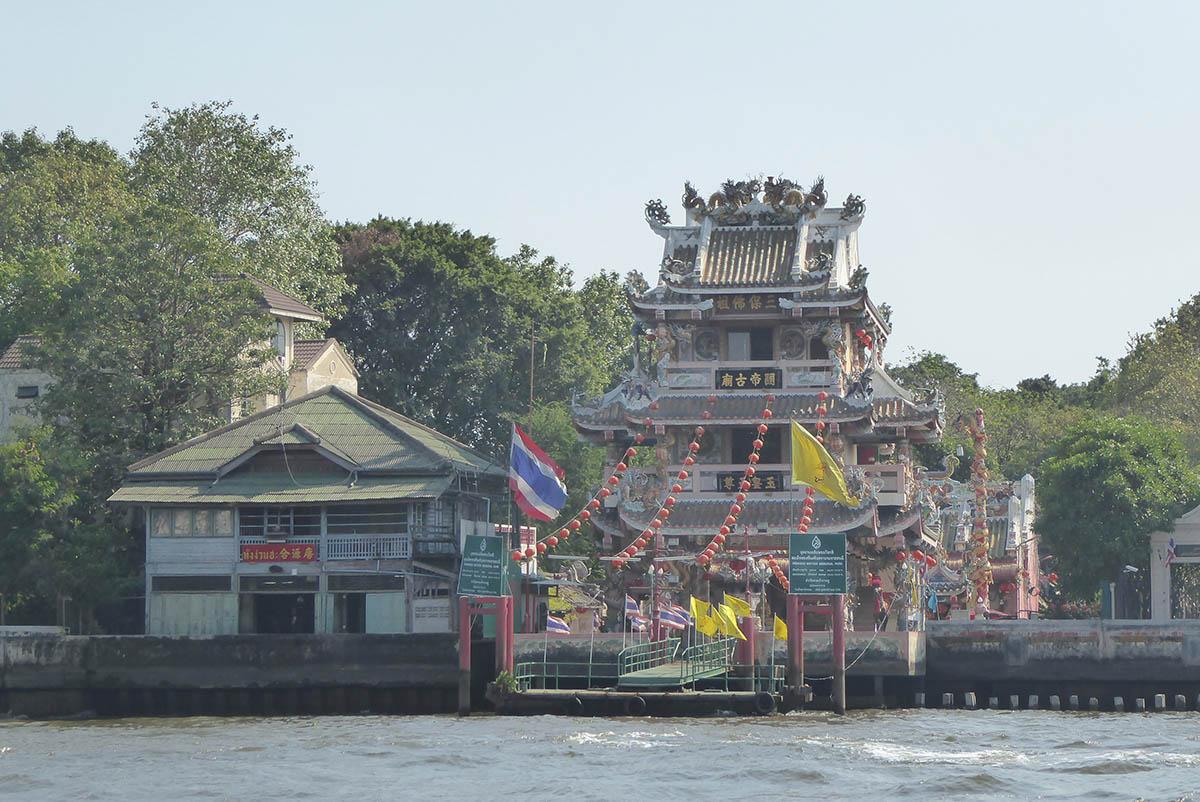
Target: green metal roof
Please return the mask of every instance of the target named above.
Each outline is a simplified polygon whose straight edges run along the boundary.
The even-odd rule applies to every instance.
[[[339,477],[322,474],[296,474],[294,483],[289,476],[282,484],[277,476],[255,474],[226,476],[216,482],[176,481],[165,480],[127,483],[109,498],[110,503],[188,504],[293,504],[374,501],[437,498],[450,487],[450,477],[374,477],[360,478],[351,487],[349,476]]]
[[[130,466],[129,478],[135,480],[153,477],[215,475],[220,468],[263,443],[305,444],[313,442],[297,426],[319,438],[320,445],[352,462],[362,474],[440,472],[454,468],[501,477],[506,472],[493,461],[449,437],[372,402],[331,386],[200,436]]]

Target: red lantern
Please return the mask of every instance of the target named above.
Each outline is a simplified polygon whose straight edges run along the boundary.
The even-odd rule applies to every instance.
[[[745,492],[751,490],[751,482],[743,480],[739,486],[740,491]]]
[[[643,424],[647,427],[649,427],[653,425],[653,419],[649,417],[646,417],[643,422]]]
[[[731,530],[728,525],[724,525],[720,527],[719,532],[722,536],[730,534]]]
[[[761,423],[757,426],[757,430],[760,435],[768,432],[769,428],[766,424]]]
[[[678,472],[677,477],[681,482],[688,479],[689,474],[687,470],[682,470]]]
[[[763,410],[762,417],[768,419],[773,418],[773,412],[769,408]]]
[[[694,430],[694,435],[696,439],[698,439],[703,436],[705,432],[705,428],[702,426],[696,426]]]
[[[581,527],[581,523],[578,519],[574,519],[568,523],[568,528],[571,530],[577,530]]]
[[[608,484],[614,487],[619,484],[620,480],[618,476],[614,475],[609,477]]]
[[[632,458],[636,456],[638,452],[636,448],[630,447],[626,449],[625,456],[626,459]]]
[[[511,555],[512,559],[516,562],[520,562],[524,557],[521,551],[513,551]]]
[[[710,558],[708,557],[707,553],[702,553],[696,557],[696,562],[701,565],[706,565],[710,562]]]
[[[752,444],[753,449],[758,450],[762,449],[764,445],[764,441],[761,439],[755,439]]]
[[[937,559],[931,555],[926,556],[926,562],[927,566],[931,568],[937,565]]]
[[[546,543],[549,547],[553,547],[557,546],[559,542],[558,538],[554,536],[547,537]]]
[[[742,511],[742,507],[738,504],[734,503],[730,508],[730,514],[735,516],[739,515]]]
[[[824,402],[828,398],[828,394],[824,391],[820,391],[817,395],[818,401]]]
[[[689,467],[695,464],[695,458],[689,455],[684,459],[683,464]]]
[[[717,400],[717,396],[714,394],[710,394],[707,399],[708,403],[711,404],[715,403]]]
[[[592,499],[587,506],[594,510],[598,510],[601,505],[600,501],[596,499]]]
[[[635,443],[640,444],[644,443],[645,439],[645,434],[637,433],[634,438]]]
[[[536,550],[538,554],[543,554],[547,551],[547,547],[544,543],[540,542],[536,544]]]
[[[579,518],[585,521],[590,519],[591,515],[589,511],[585,509],[579,513]]]
[[[898,551],[895,555],[896,560],[899,562],[904,562],[908,556],[906,552],[902,551]]]
[[[855,331],[855,337],[862,338],[866,333],[865,329],[860,328]]]
[[[636,549],[640,550],[645,548],[646,544],[646,540],[642,538],[638,538],[638,539],[634,541],[633,545]]]
[[[628,467],[626,463],[622,462],[618,462],[614,469],[615,473],[622,473],[626,471]]]
[[[532,559],[535,555],[535,551],[532,547],[525,550],[525,557]]]
[[[1050,583],[1057,584],[1059,577],[1056,572],[1051,572],[1047,577]]]
[[[624,561],[620,559],[612,559],[612,568],[619,570],[624,566]]]
[[[736,524],[736,517],[732,515],[728,515],[724,520],[725,526],[731,527]]]
[[[810,515],[803,515],[800,520],[801,525],[807,527],[811,525],[812,519]]]
[[[826,404],[822,403],[818,405],[817,410],[818,415],[823,416],[827,414],[827,409]]]
[[[806,489],[806,495],[811,498],[815,495],[815,489],[809,485]]]
[[[663,523],[661,519],[656,518],[651,521],[649,525],[651,529],[658,529],[662,527]]]
[[[924,559],[924,553],[920,550],[913,550],[912,555],[913,559],[918,562],[922,562]]]
[[[756,469],[752,466],[748,466],[745,472],[745,475],[751,477],[755,475]]]
[[[723,544],[726,540],[726,536],[722,534],[717,534],[713,539],[715,543],[719,544]]]
[[[674,493],[678,493],[683,492],[684,488],[681,484],[675,483],[677,484],[672,485],[671,490]]]
[[[769,403],[773,403],[776,399],[775,395],[773,394],[768,394],[766,397],[766,401]]]
[[[752,464],[757,464],[760,460],[760,455],[756,453],[751,453],[748,458],[748,462]]]
[[[560,540],[567,540],[570,533],[568,529],[563,529],[559,531],[558,536]]]
[[[597,495],[601,498],[606,498],[610,496],[612,491],[607,488],[602,488]]]
[[[668,496],[663,503],[664,507],[669,507],[673,506],[676,502],[676,498],[673,496]]]

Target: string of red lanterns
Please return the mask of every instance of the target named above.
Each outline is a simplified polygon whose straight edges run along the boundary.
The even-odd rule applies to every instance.
[[[730,506],[728,513],[722,524],[707,546],[695,559],[699,565],[708,566],[736,526],[738,518],[748,497],[747,494],[751,487],[750,479],[754,476],[757,470],[755,466],[760,460],[760,452],[764,445],[763,437],[768,431],[768,425],[764,422],[757,426],[758,435],[752,444],[752,451],[747,458],[747,464],[734,501]],[[769,404],[774,402],[775,396],[771,394],[766,396],[766,405],[761,415],[763,420],[769,420],[774,416]]]
[[[652,517],[647,527],[627,546],[613,555],[611,566],[618,571],[653,539],[669,518],[677,501],[676,494],[684,491],[683,482],[690,477],[689,469],[696,463],[696,455],[700,449],[700,441],[706,430],[701,424],[693,429],[693,438],[688,447],[688,453],[683,462],[683,467],[677,474],[668,494]],[[647,417],[643,423],[649,431],[653,425],[653,418]],[[705,409],[701,416],[706,420],[711,419],[712,415],[711,410]],[[718,399],[715,395],[709,395],[707,401],[710,406]],[[651,402],[650,409],[654,412],[658,407],[657,402]]]

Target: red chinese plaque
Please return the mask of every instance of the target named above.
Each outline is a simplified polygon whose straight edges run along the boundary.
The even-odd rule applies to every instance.
[[[298,544],[277,543],[273,544],[241,545],[241,561],[254,563],[263,562],[311,562],[317,560],[317,546],[313,544]]]

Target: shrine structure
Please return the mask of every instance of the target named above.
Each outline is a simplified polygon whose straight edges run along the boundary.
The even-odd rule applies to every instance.
[[[890,336],[889,309],[872,301],[859,255],[859,230],[864,218],[865,201],[851,194],[841,206],[828,206],[823,179],[806,189],[785,178],[725,182],[721,190],[703,198],[688,182],[684,190],[685,221],[675,225],[661,200],[646,204],[645,221],[664,242],[658,285],[629,298],[635,317],[635,361],[619,385],[601,397],[573,401],[573,423],[584,437],[606,448],[610,471],[636,441],[646,445],[593,520],[608,555],[644,541],[633,559],[618,559],[632,578],[651,570],[686,587],[697,585],[698,571],[739,586],[746,570],[764,575],[767,555],[783,556],[803,511],[806,490],[791,483],[789,421],[794,419],[822,438],[826,447],[843,466],[852,493],[862,498],[854,509],[817,496],[808,532],[848,534],[850,595],[860,602],[857,617],[869,627],[869,599],[883,582],[892,586],[897,553],[936,552],[941,544],[923,532],[922,484],[913,461],[913,446],[941,439],[945,406],[937,393],[914,394],[898,385],[883,369],[883,354]],[[727,521],[733,503],[741,508],[726,545],[705,567],[686,557],[699,555]],[[669,515],[654,517],[668,495],[674,496]],[[752,477],[745,473],[752,452],[757,455]]]

